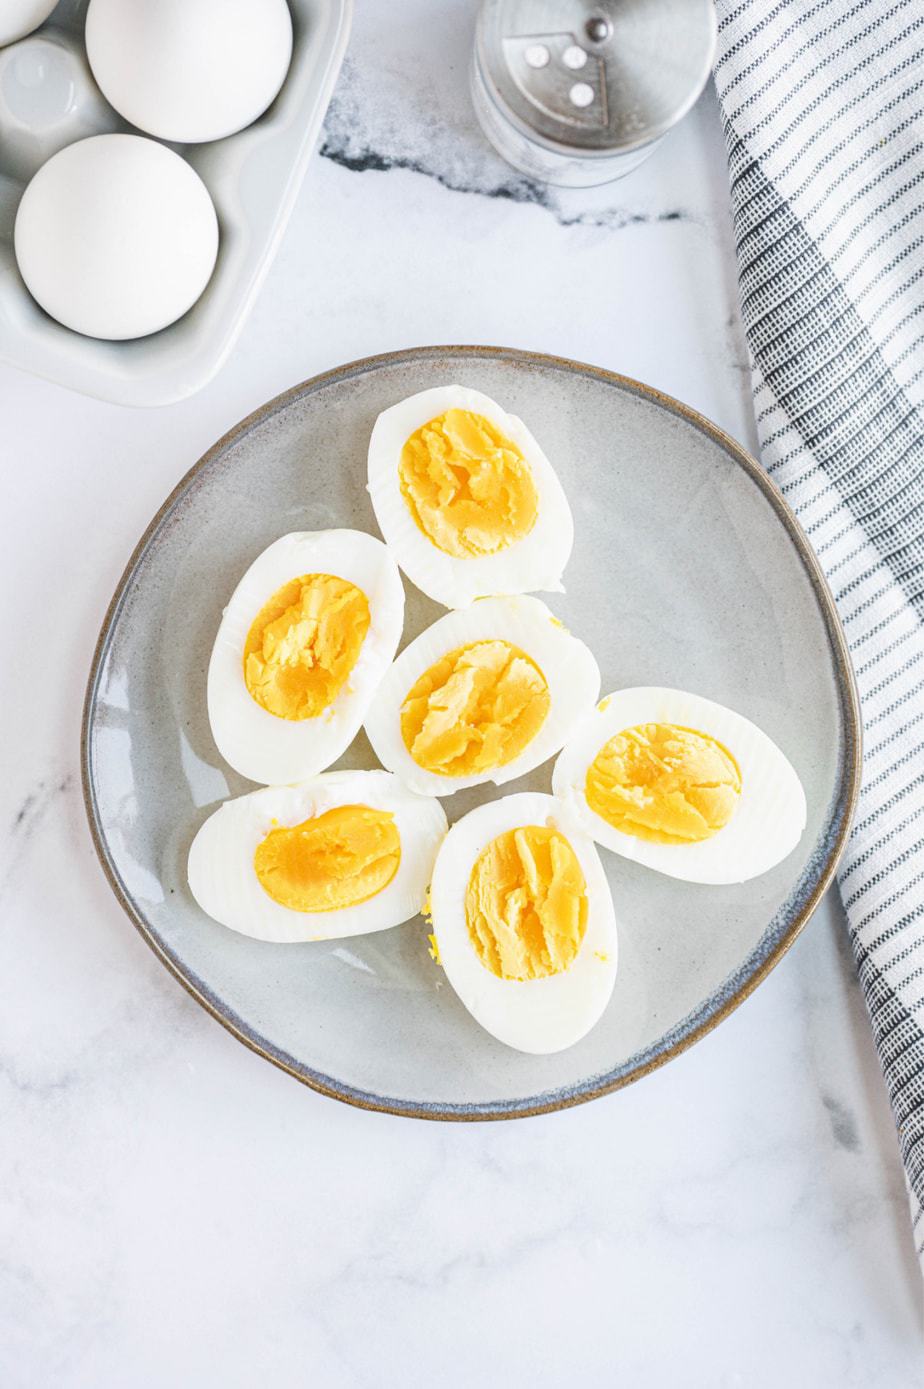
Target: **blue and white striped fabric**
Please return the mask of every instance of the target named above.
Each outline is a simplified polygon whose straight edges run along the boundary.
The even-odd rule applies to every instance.
[[[924,5],[921,0],[718,0],[719,43],[715,77],[726,129],[743,314],[752,362],[754,398],[764,465],[798,515],[828,575],[850,643],[864,714],[864,781],[856,820],[839,876],[851,937],[898,1129],[919,1255],[924,1256],[924,381]]]

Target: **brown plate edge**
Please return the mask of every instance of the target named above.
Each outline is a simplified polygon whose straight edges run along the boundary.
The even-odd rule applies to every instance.
[[[318,1093],[362,1109],[405,1117],[456,1122],[480,1122],[530,1117],[570,1108],[624,1088],[683,1053],[713,1030],[749,996],[781,960],[810,919],[831,883],[844,851],[858,801],[862,772],[862,721],[858,693],[846,639],[826,577],[794,513],[760,464],[728,433],[694,409],[667,394],[627,376],[569,358],[508,347],[438,344],[391,351],[361,358],[306,379],[266,402],[227,431],[183,476],[154,515],[131,554],[107,608],[91,661],[81,720],[80,761],[83,800],[94,850],[116,899],[154,954],[197,1002],[245,1046]],[[824,615],[834,657],[846,719],[845,773],[848,781],[845,812],[814,889],[768,956],[713,1013],[669,1046],[633,1070],[595,1087],[508,1110],[484,1110],[475,1105],[460,1110],[407,1105],[335,1088],[293,1066],[251,1036],[213,1002],[166,952],[112,870],[96,810],[90,776],[90,729],[100,671],[114,624],[134,573],[162,522],[197,476],[231,444],[302,395],[381,366],[427,358],[446,354],[461,360],[489,357],[526,365],[551,366],[619,386],[676,414],[717,442],[764,492],[792,541],[810,577]]]

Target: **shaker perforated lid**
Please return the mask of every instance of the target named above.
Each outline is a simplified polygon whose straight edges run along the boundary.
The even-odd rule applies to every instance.
[[[635,149],[661,137],[692,107],[709,77],[715,48],[716,24],[713,0],[531,0],[486,0],[479,15],[476,43],[479,63],[506,115],[530,137],[564,149],[602,155]]]

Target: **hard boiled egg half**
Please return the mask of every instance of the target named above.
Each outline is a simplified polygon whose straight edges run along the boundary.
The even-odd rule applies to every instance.
[[[479,596],[562,590],[561,578],[573,544],[573,522],[567,499],[548,459],[524,423],[481,392],[455,385],[427,389],[394,405],[377,417],[368,449],[369,491],[379,527],[405,573],[419,589],[446,607],[463,607]]]
[[[617,968],[617,935],[610,889],[592,841],[579,828],[565,805],[548,794],[522,793],[486,803],[459,820],[451,829],[438,854],[429,895],[436,954],[452,987],[473,1017],[497,1039],[521,1051],[540,1054],[557,1052],[579,1041],[598,1020],[611,997]]]
[[[201,827],[190,849],[187,878],[194,898],[208,915],[235,931],[264,941],[293,942],[347,937],[390,928],[417,914],[423,905],[437,850],[446,832],[446,816],[437,800],[416,796],[385,771],[327,773],[292,787],[265,787],[223,804]]]
[[[584,643],[570,634],[537,597],[519,596],[484,599],[443,616],[403,650],[383,679],[365,721],[366,732],[381,763],[419,793],[442,796],[489,781],[499,785],[535,768],[558,751],[582,718],[593,709],[601,680],[595,659]]]
[[[374,537],[350,529],[287,534],[268,547],[251,565],[233,593],[221,621],[209,665],[207,694],[210,725],[219,751],[238,772],[255,781],[276,785],[303,780],[333,763],[353,740],[379,683],[394,655],[403,627],[404,595],[399,572],[386,547]]]
[[[691,693],[665,688],[639,687],[618,691],[604,698],[564,747],[553,770],[553,791],[574,810],[586,832],[607,848],[669,876],[697,883],[724,884],[743,882],[770,870],[795,848],[806,825],[806,798],[798,774],[774,742],[750,721],[726,707]]]

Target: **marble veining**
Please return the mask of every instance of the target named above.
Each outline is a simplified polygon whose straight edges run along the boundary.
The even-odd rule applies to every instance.
[[[430,123],[425,135],[399,118],[381,120],[379,110],[371,107],[368,89],[370,73],[348,57],[326,117],[320,155],[353,172],[405,170],[433,179],[446,190],[536,206],[551,214],[561,226],[618,230],[632,226],[693,220],[690,213],[675,207],[649,212],[614,203],[613,187],[579,195],[537,183],[515,172],[494,154],[472,122],[468,105],[452,104],[439,124]]]
[[[631,226],[691,220],[687,214],[676,209],[653,214],[635,213],[616,208],[594,212],[582,212],[569,216],[559,206],[553,191],[524,177],[506,178],[500,182],[489,184],[455,181],[450,173],[405,156],[385,154],[371,149],[354,150],[337,145],[332,138],[326,138],[319,151],[321,156],[353,172],[388,172],[394,170],[408,171],[433,179],[447,190],[537,206],[551,213],[562,227],[583,226],[616,230]]]
[[[853,1114],[847,1106],[830,1094],[822,1094],[822,1102],[830,1117],[832,1134],[837,1144],[848,1152],[857,1152],[861,1145],[856,1123]]]
[[[27,847],[56,801],[69,793],[75,783],[76,775],[72,770],[63,775],[40,780],[24,794],[13,812],[5,839],[0,839],[0,902],[10,877],[27,851]]]
[[[38,782],[34,790],[27,793],[15,812],[10,829],[10,839],[27,840],[37,827],[54,797],[66,793],[74,782],[73,773],[68,773],[55,784],[50,786],[43,780]]]
[[[33,1080],[18,1072],[14,1058],[0,1057],[0,1077],[20,1094],[34,1097],[43,1100],[56,1093],[66,1091],[76,1084],[79,1078],[77,1072],[69,1071],[54,1077],[38,1080]]]

